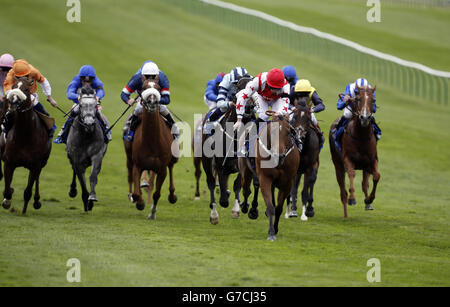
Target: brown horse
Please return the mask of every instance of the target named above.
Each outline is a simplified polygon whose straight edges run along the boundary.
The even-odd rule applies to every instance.
[[[201,170],[201,166],[202,160],[201,156],[197,156],[195,151],[196,145],[194,144],[198,143],[201,147],[202,137],[202,124],[204,121],[205,116],[203,114],[202,118],[197,121],[194,126],[194,132],[192,138],[192,149],[194,153],[193,157],[193,161],[195,170],[196,185],[195,192],[195,200],[199,200],[200,198],[200,193],[199,184],[202,171]]]
[[[177,160],[172,151],[172,147],[177,147],[174,139],[168,126],[159,112],[159,94],[160,89],[157,81],[151,80],[146,80],[143,85],[142,100],[143,110],[141,116],[141,123],[137,128],[132,142],[124,141],[124,145],[127,156],[128,180],[131,192],[134,183],[134,190],[131,197],[136,204],[137,210],[143,210],[145,207],[140,186],[141,173],[145,170],[150,170],[156,173],[156,187],[153,196],[153,204],[148,219],[155,219],[156,207],[161,194],[160,193],[162,185],[167,175],[167,168],[169,169],[170,183],[169,192],[170,190],[169,202],[173,204],[177,201],[173,179],[173,167]]]
[[[329,137],[330,149],[336,173],[336,177],[340,188],[340,194],[342,203],[344,207],[344,217],[348,218],[347,209],[347,204],[352,205],[356,204],[354,193],[354,184],[355,170],[363,170],[362,189],[365,195],[365,210],[374,210],[371,205],[375,198],[376,187],[380,178],[380,174],[378,168],[377,143],[374,134],[372,124],[373,117],[372,112],[374,98],[373,95],[376,87],[371,88],[366,86],[357,88],[359,94],[354,98],[349,99],[348,102],[354,115],[343,132],[342,139],[342,153],[336,148],[331,130],[335,128],[339,119],[338,119],[331,125]],[[350,180],[349,197],[346,190],[345,177],[346,171]],[[370,175],[373,175],[373,187],[370,196],[368,193]]]
[[[282,213],[283,205],[291,190],[293,185],[293,181],[298,169],[300,161],[300,154],[294,142],[291,131],[296,129],[296,134],[300,126],[299,122],[300,118],[298,111],[294,109],[294,114],[291,124],[288,117],[277,115],[272,111],[267,111],[266,114],[276,118],[268,123],[266,127],[261,129],[259,141],[255,143],[256,149],[256,169],[260,185],[261,192],[266,204],[266,214],[269,219],[269,235],[268,240],[274,241],[278,232],[278,227],[279,219]],[[277,203],[275,209],[275,197],[274,192],[275,188],[279,188]],[[266,145],[263,143],[267,139]]]
[[[37,209],[41,208],[39,189],[39,177],[42,169],[47,163],[51,150],[51,138],[49,138],[47,127],[36,112],[32,109],[32,105],[30,88],[32,87],[34,81],[26,78],[15,78],[14,84],[11,91],[7,96],[10,111],[15,113],[14,125],[9,132],[4,143],[2,134],[1,152],[4,163],[4,174],[5,180],[4,199],[1,205],[6,209],[10,208],[13,191],[11,184],[13,178],[14,170],[18,167],[25,167],[30,171],[27,186],[24,192],[24,205],[22,213],[25,214],[27,209],[28,203],[31,198],[33,185],[35,184],[35,190],[33,207]]]

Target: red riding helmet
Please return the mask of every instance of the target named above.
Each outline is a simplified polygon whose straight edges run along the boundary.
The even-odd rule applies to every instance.
[[[282,88],[285,84],[286,80],[285,79],[284,73],[279,69],[275,68],[268,72],[267,79],[267,83],[270,87],[275,88]]]

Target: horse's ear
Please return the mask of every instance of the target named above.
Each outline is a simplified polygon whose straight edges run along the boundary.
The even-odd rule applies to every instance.
[[[375,92],[376,88],[376,86],[375,84],[372,90],[372,92]]]
[[[361,88],[360,86],[356,85],[357,92],[360,92]]]

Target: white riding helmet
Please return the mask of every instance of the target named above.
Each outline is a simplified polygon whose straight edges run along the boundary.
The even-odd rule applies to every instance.
[[[159,74],[159,70],[158,66],[154,63],[153,62],[149,62],[144,65],[142,69],[142,75],[157,75]]]

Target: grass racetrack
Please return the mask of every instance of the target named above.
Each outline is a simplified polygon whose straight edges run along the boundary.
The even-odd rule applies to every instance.
[[[128,190],[124,151],[121,136],[123,118],[113,130],[113,139],[105,156],[97,187],[98,202],[91,213],[84,214],[80,195],[72,201],[67,194],[72,172],[63,145],[54,145],[49,161],[41,176],[42,209],[36,211],[30,205],[26,215],[0,209],[0,286],[120,286],[397,286],[450,286],[449,190],[450,174],[450,107],[406,96],[392,86],[379,84],[377,88],[377,103],[380,107],[375,116],[384,133],[378,147],[380,178],[373,212],[364,211],[359,171],[355,183],[357,205],[349,208],[349,218],[345,221],[327,139],[321,154],[321,163],[315,190],[315,217],[306,222],[281,218],[277,242],[266,242],[268,223],[264,215],[265,204],[259,196],[260,217],[255,222],[243,214],[239,220],[230,219],[231,208],[219,209],[220,223],[213,227],[209,222],[209,200],[204,172],[201,179],[202,200],[194,201],[194,176],[192,158],[181,158],[175,167],[175,184],[178,202],[172,206],[168,201],[168,177],[164,185],[155,222],[146,220],[149,208],[139,212],[127,199]],[[169,76],[171,95],[170,109],[193,126],[193,113],[204,113],[203,93],[206,82],[220,71],[228,72],[235,66],[244,66],[252,75],[289,64],[295,65],[301,77],[309,78],[328,108],[317,116],[325,136],[333,120],[342,114],[336,110],[337,94],[360,75],[332,63],[282,47],[275,43],[185,12],[162,1],[81,1],[81,23],[67,23],[65,1],[4,0],[0,22],[0,33],[3,38],[0,53],[9,52],[17,58],[25,58],[48,78],[53,88],[53,95],[63,109],[68,110],[73,104],[64,97],[67,86],[82,65],[92,64],[105,85],[106,96],[103,101],[103,113],[113,122],[126,107],[120,99],[120,91],[145,60],[152,59]],[[15,172],[13,206],[21,212],[27,173],[23,168]],[[78,258],[81,263],[81,284],[71,284],[66,281],[68,258]],[[379,258],[381,263],[381,283],[369,284],[366,278],[369,258]],[[57,120],[58,130],[63,124],[62,114],[45,102],[39,89],[42,103]],[[448,40],[443,40],[442,55],[446,57],[438,68],[449,69]],[[428,64],[412,52],[411,59]]]

